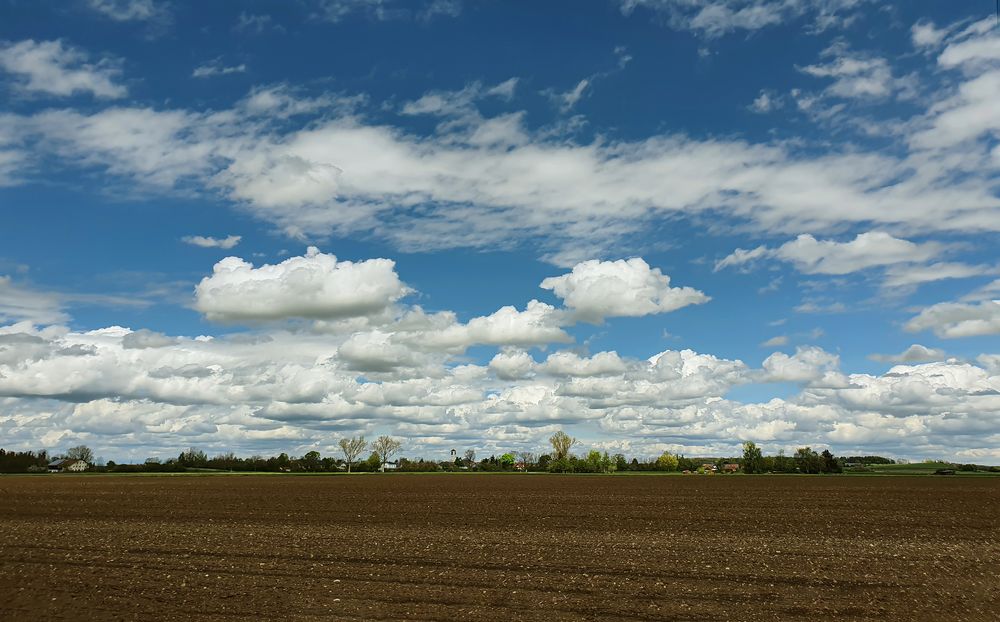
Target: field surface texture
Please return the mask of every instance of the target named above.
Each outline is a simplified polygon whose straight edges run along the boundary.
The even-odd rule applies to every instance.
[[[364,476],[204,476],[200,477],[0,476],[0,620],[383,620],[999,620],[1000,611],[1000,479],[899,477],[591,476],[368,475]]]

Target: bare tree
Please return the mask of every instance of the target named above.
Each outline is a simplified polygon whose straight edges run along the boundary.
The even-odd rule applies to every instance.
[[[476,455],[474,449],[467,449],[464,454],[464,462],[466,467],[470,469],[475,465],[475,459]]]
[[[94,463],[94,455],[91,449],[84,445],[81,445],[70,448],[65,455],[69,459],[80,460],[89,464]]]
[[[381,471],[384,472],[386,463],[401,449],[401,442],[394,439],[388,436],[384,435],[372,443],[372,450],[379,456],[381,463]]]
[[[344,438],[340,439],[339,444],[345,456],[348,467],[348,473],[352,472],[352,465],[356,460],[365,450],[368,444],[363,435],[359,437]]]
[[[534,464],[535,460],[535,457],[533,453],[526,451],[521,451],[517,453],[520,460],[524,467],[524,471],[527,472],[530,465]]]
[[[564,431],[558,431],[550,437],[549,441],[553,448],[553,458],[556,460],[564,460],[568,459],[570,450],[573,445],[577,444],[577,439],[569,436]]]

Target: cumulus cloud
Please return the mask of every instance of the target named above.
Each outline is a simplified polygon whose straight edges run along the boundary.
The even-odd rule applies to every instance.
[[[195,308],[211,320],[229,322],[277,320],[291,318],[331,319],[373,315],[383,311],[410,291],[396,275],[394,262],[387,259],[372,259],[359,262],[339,261],[334,255],[321,253],[316,247],[309,247],[305,256],[290,258],[276,265],[267,264],[257,268],[237,257],[228,257],[215,264],[212,275],[204,278],[195,288]]]
[[[30,39],[0,46],[0,69],[14,76],[16,88],[26,93],[40,93],[57,96],[70,96],[79,93],[88,93],[99,98],[113,99],[124,97],[127,93],[127,88],[115,82],[120,72],[119,64],[111,59],[104,59],[94,63],[87,62],[89,56],[79,49],[66,45],[61,41],[35,41]]]
[[[772,382],[787,382],[814,383],[820,381],[843,384],[838,377],[839,363],[839,356],[825,351],[821,347],[797,347],[795,354],[789,355],[779,352],[773,353],[762,364],[764,380]]]
[[[869,356],[870,359],[878,362],[897,363],[919,363],[935,361],[940,361],[945,357],[945,353],[942,349],[931,348],[918,344],[912,344],[905,350],[898,354],[873,354]]]
[[[940,303],[924,308],[919,314],[908,321],[904,327],[907,331],[916,332],[931,330],[940,338],[956,338],[996,334],[1000,334],[1000,300],[988,300],[976,303],[962,303],[948,302]]]
[[[660,268],[651,268],[641,257],[626,260],[608,261],[591,260],[577,264],[569,274],[544,279],[540,285],[544,289],[552,290],[579,319],[597,324],[608,317],[635,317],[673,311],[686,306],[708,302],[710,298],[702,292],[690,287],[670,287],[670,277],[661,273]]]
[[[749,439],[791,451],[799,444],[830,445],[839,453],[857,448],[899,455],[953,455],[959,451],[975,451],[991,441],[994,414],[1000,406],[1000,366],[989,356],[980,357],[982,366],[954,361],[894,367],[884,375],[840,374],[837,356],[816,348],[801,348],[793,355],[773,354],[758,371],[738,362],[688,350],[659,352],[646,360],[627,359],[612,351],[586,357],[570,352],[555,352],[539,365],[525,350],[504,348],[485,366],[462,362],[454,354],[421,359],[419,351],[396,349],[392,338],[401,328],[389,325],[365,335],[342,336],[271,331],[248,338],[196,338],[167,336],[115,327],[82,333],[64,328],[0,327],[0,427],[9,443],[28,447],[83,438],[100,450],[118,456],[137,451],[175,454],[178,447],[199,446],[211,451],[303,451],[320,446],[326,454],[336,452],[329,435],[385,431],[406,437],[409,450],[429,454],[463,442],[499,449],[540,449],[554,429],[590,422],[640,456],[662,452],[662,439],[670,438],[676,451],[697,447],[712,453],[734,452],[739,440]],[[749,382],[793,381],[805,385],[800,394],[758,403],[740,403],[724,398],[733,387]],[[157,347],[127,347],[130,335],[161,339]]]
[[[219,248],[228,250],[234,248],[242,240],[242,236],[234,235],[230,235],[224,238],[215,238],[208,236],[195,235],[182,237],[182,241],[188,244],[204,248]]]

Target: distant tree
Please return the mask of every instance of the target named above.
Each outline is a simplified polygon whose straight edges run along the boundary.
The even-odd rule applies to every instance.
[[[476,454],[473,449],[469,449],[464,452],[463,459],[466,467],[471,469],[475,466],[476,462]]]
[[[537,470],[545,471],[549,470],[550,465],[551,461],[551,456],[548,454],[543,454],[539,456],[536,465]]]
[[[613,460],[615,464],[615,469],[618,471],[624,471],[628,469],[628,463],[624,455],[620,453],[613,455]]]
[[[524,451],[519,451],[518,454],[518,458],[522,465],[525,472],[527,472],[530,467],[534,465],[535,461],[535,457],[532,452]]]
[[[821,463],[822,461],[821,471],[825,473],[839,473],[843,471],[840,464],[832,453],[826,448],[820,455]]]
[[[300,462],[303,470],[310,471],[318,471],[321,465],[321,456],[320,452],[314,450],[307,453],[301,457]]]
[[[202,468],[206,466],[208,461],[207,455],[202,451],[194,448],[190,448],[185,452],[181,453],[178,458],[178,462],[185,467],[193,467]]]
[[[742,443],[743,449],[743,455],[742,468],[744,472],[750,474],[763,472],[763,457],[760,449],[753,441],[746,441]]]
[[[386,463],[401,449],[402,443],[386,435],[382,435],[377,440],[372,443],[372,450],[379,456],[380,462],[380,469],[384,472]]]
[[[808,446],[797,449],[794,459],[797,468],[803,473],[820,473],[822,466],[822,461],[819,455]]]
[[[365,450],[367,446],[367,442],[362,435],[358,437],[344,438],[340,439],[339,445],[345,456],[348,468],[348,473],[352,473],[352,465]]]
[[[669,452],[665,452],[656,460],[656,466],[657,470],[668,471],[674,471],[678,470],[679,460],[677,456]]]
[[[578,442],[577,439],[571,437],[562,431],[558,431],[550,437],[549,441],[553,448],[553,460],[568,460],[570,449]]]
[[[514,455],[508,452],[500,456],[499,461],[501,466],[505,469],[513,468],[516,461]]]
[[[66,459],[80,460],[90,464],[94,464],[94,455],[91,449],[84,445],[81,445],[70,448],[66,453]]]

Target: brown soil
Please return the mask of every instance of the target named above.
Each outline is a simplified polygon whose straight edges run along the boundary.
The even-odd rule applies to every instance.
[[[1000,478],[848,477],[429,475],[122,477],[84,476],[0,477],[0,620],[346,620],[367,619],[472,620],[1000,620]]]

